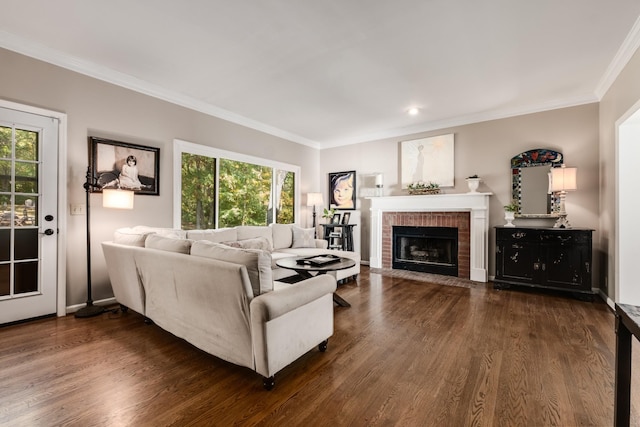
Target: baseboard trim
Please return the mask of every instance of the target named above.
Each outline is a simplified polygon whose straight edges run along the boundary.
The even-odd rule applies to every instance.
[[[86,307],[86,303],[81,303],[83,304],[79,304],[66,307],[66,313],[69,314],[74,313],[82,308]],[[111,298],[104,299],[96,301],[94,301],[95,306],[96,305],[111,305],[116,303],[115,297],[111,297]]]

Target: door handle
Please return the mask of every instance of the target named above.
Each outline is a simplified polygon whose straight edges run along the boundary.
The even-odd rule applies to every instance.
[[[44,234],[48,236],[53,235],[55,233],[54,230],[50,229],[47,229],[42,233],[39,234]]]

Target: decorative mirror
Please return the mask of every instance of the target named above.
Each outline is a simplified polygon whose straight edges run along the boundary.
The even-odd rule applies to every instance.
[[[519,154],[511,159],[512,181],[512,199],[518,206],[517,216],[521,218],[550,218],[557,217],[556,210],[559,201],[554,194],[549,194],[549,174],[550,168],[562,166],[564,156],[560,152],[544,149],[534,149]]]

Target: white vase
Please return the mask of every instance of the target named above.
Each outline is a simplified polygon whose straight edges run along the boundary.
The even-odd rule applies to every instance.
[[[503,226],[508,227],[515,227],[515,226],[512,222],[515,218],[515,212],[509,211],[505,211],[505,219],[507,222],[508,223]]]
[[[468,185],[469,191],[469,193],[476,193],[480,183],[481,179],[479,178],[467,178],[466,180]]]

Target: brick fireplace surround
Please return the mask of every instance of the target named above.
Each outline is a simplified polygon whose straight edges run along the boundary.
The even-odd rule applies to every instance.
[[[384,212],[382,223],[382,268],[392,268],[392,226],[401,226],[438,227],[452,227],[458,229],[458,277],[468,279],[470,278],[470,216],[468,212]]]
[[[370,267],[375,268],[392,268],[391,254],[392,250],[392,225],[441,226],[459,227],[459,264],[458,277],[480,282],[488,282],[488,242],[489,198],[492,193],[461,193],[459,194],[444,194],[436,195],[371,197],[371,212]]]

